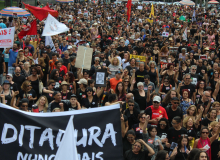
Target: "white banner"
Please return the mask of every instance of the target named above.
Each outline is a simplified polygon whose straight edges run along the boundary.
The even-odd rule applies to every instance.
[[[51,36],[46,36],[45,39],[45,46],[49,45],[51,47],[51,51],[55,52],[56,50],[53,42]]]
[[[64,32],[69,31],[69,29],[65,24],[61,23],[55,18],[52,15],[48,14],[48,16],[45,23],[46,23],[43,31],[42,36],[51,36],[59,34]]]
[[[10,27],[12,28],[8,28],[0,29],[0,48],[9,48],[13,47],[14,40],[15,28],[16,27]]]

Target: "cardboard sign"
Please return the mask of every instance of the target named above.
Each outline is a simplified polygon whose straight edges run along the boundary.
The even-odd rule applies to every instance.
[[[9,48],[13,47],[14,40],[15,28],[16,27],[10,27],[12,28],[8,28],[0,29],[0,48]]]
[[[86,47],[82,46],[79,46],[78,49],[77,54],[75,67],[80,68],[86,69],[90,70],[91,66],[91,64],[93,49],[91,48]]]
[[[163,32],[162,35],[164,37],[168,37],[169,36],[169,32]]]
[[[99,70],[95,70],[95,86],[98,87],[106,87],[106,75],[107,77],[106,70],[104,69],[97,69]]]
[[[146,61],[146,57],[144,56],[134,55],[130,54],[130,59],[133,58],[139,58],[141,60],[139,61],[145,62]]]

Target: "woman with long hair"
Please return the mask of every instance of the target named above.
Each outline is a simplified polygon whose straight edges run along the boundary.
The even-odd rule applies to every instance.
[[[216,71],[213,71],[213,74],[209,81],[209,85],[212,89],[214,91],[216,84],[217,83],[219,79],[219,75],[218,71],[214,70]]]
[[[158,62],[162,61],[160,60],[166,61],[167,61],[167,60],[169,53],[168,47],[164,46],[161,48],[160,54],[159,52],[159,57],[157,58],[159,58]]]
[[[143,131],[144,123],[145,125],[146,114],[145,113],[141,113],[138,115],[139,123],[135,124],[132,126],[132,130],[134,130],[135,131],[136,139],[143,139],[143,134],[142,136]]]
[[[44,88],[42,92],[42,94],[46,96],[48,101],[48,103],[49,103],[54,100],[53,96],[54,90],[53,90],[55,85],[55,81],[51,79],[47,82],[47,87]]]
[[[220,150],[219,152],[220,143],[219,139],[220,135],[220,130],[218,126],[219,122],[213,121],[215,122],[211,122],[210,125],[211,127],[211,131],[209,135],[209,138],[215,135],[216,134],[218,134],[216,138],[211,145],[211,156],[213,160],[220,160]]]
[[[48,106],[48,101],[46,96],[41,96],[36,103],[36,105],[33,109],[32,107],[32,112],[39,112],[37,113],[45,112],[43,113],[47,112]]]
[[[134,158],[137,159],[146,159],[150,156],[154,155],[155,153],[153,149],[146,143],[141,139],[138,140],[137,139],[132,147],[132,149],[125,152],[125,159],[123,160],[133,160]],[[146,147],[147,149],[147,151],[143,149]]]
[[[124,84],[121,82],[119,82],[116,87],[115,92],[118,98],[118,101],[125,101],[126,95]]]
[[[197,114],[197,107],[194,105],[190,105],[192,106],[189,106],[185,115],[183,115],[183,119],[184,118],[188,116],[193,117],[193,120],[196,120]]]
[[[160,85],[158,93],[160,94],[162,100],[163,100],[168,92],[168,91],[172,89],[172,86],[169,82],[169,78],[167,75],[164,79],[163,83]]]
[[[5,96],[5,104],[9,105],[10,106],[11,105],[11,101],[14,94],[14,92],[15,91],[11,90],[11,83],[7,80],[5,80],[2,85],[2,91],[0,88],[0,96],[1,94]],[[3,103],[3,101],[0,102]]]
[[[193,118],[194,117],[188,116],[183,119],[183,127],[186,128],[188,136],[190,137],[188,137],[189,141],[189,145],[192,147],[194,146],[194,142],[197,137],[197,130],[199,125],[199,121],[201,118],[203,110],[202,111],[199,115],[195,121]]]
[[[154,160],[158,151],[161,150],[165,149],[164,148],[162,144],[161,139],[158,135],[157,137],[157,127],[156,125],[152,125],[146,130],[150,117],[148,116],[150,115],[146,116],[145,121],[145,123],[143,129],[143,140],[148,143],[152,144],[152,147],[155,153],[154,157],[153,155],[151,159],[152,160]]]
[[[165,146],[168,145],[168,141],[167,137],[169,126],[169,121],[165,118],[161,118],[158,123],[157,126],[157,134],[160,138],[163,145],[163,146],[167,147]]]
[[[187,73],[189,73],[189,70],[186,64],[186,61],[181,61],[180,63],[179,74],[179,78],[178,78],[181,82],[183,80],[183,76]]]
[[[169,160],[170,159],[169,156],[168,151],[164,150],[160,150],[157,154],[155,158],[155,160]]]
[[[202,120],[201,125],[202,125],[201,128],[205,126],[209,126],[211,122],[216,121],[217,113],[216,109],[215,108],[211,108],[209,111],[208,115],[207,116],[207,117]]]
[[[40,94],[39,93],[39,83],[40,81],[43,77],[43,71],[41,70],[41,66],[37,66],[39,67],[32,67],[31,69],[31,73],[32,73],[28,78],[27,76],[27,80],[31,81],[32,90],[33,89],[34,89],[37,95],[38,98]]]
[[[122,74],[122,79],[125,80],[123,79],[128,78],[130,81],[130,77],[128,73],[129,73],[129,72],[127,68],[125,68]]]
[[[212,160],[211,153],[212,147],[211,149],[211,144],[212,144],[215,139],[216,141],[217,136],[219,136],[219,132],[217,132],[210,138],[208,137],[210,133],[209,134],[209,130],[208,127],[204,126],[204,128],[203,126],[200,132],[200,138],[195,140],[194,147],[192,148],[197,148],[201,150],[201,151],[205,151],[208,154],[209,160]],[[219,126],[217,123],[216,128],[216,130],[219,130]]]
[[[129,92],[130,84],[130,80],[129,82],[130,79],[129,78],[125,78],[123,81],[125,92],[128,93]]]
[[[18,53],[16,61],[16,66],[21,66],[19,67],[23,66],[27,59],[24,55],[23,49],[20,49],[19,48]]]
[[[108,67],[108,72],[109,76],[107,77],[111,78],[115,77],[115,72],[121,70],[123,69],[121,68],[123,67],[119,66],[119,62],[120,63],[118,58],[117,57],[113,57],[111,63]]]
[[[178,141],[178,146],[174,148],[174,149],[170,157],[171,160],[183,160],[187,159],[188,154],[189,154],[192,149],[192,148],[189,144],[189,140],[187,135],[181,135],[181,136]]]
[[[37,98],[37,94],[36,94],[35,90],[32,89],[32,86],[30,81],[27,80],[23,82],[21,86],[21,90],[19,92],[19,96],[16,103],[16,105],[17,107],[21,99],[26,98],[30,101],[29,102],[28,107],[31,108]]]
[[[157,69],[155,61],[150,61],[149,64],[149,70],[148,70],[150,78],[150,81],[154,83],[155,87],[158,86],[159,88],[159,78],[158,69]]]
[[[206,83],[202,80],[203,81],[199,81],[196,86],[196,91],[195,89],[196,93],[196,101],[198,104],[199,98],[200,100],[203,95],[203,91],[204,92],[206,87]]]
[[[29,62],[25,62],[24,65],[23,69],[21,71],[21,75],[25,76],[25,78],[26,78],[31,75],[31,71]]]
[[[167,66],[167,70],[163,71],[164,69],[165,68],[161,69],[161,74],[163,77],[168,76],[169,77],[169,81],[172,86],[173,90],[175,87],[175,83],[179,82],[178,81],[177,78],[178,74],[176,73],[179,73],[174,70],[174,64],[170,63],[168,63]]]
[[[65,80],[67,83],[69,87],[68,90],[69,90],[73,93],[71,94],[76,94],[76,87],[75,78],[73,72],[67,72],[65,76]]]
[[[90,87],[89,86],[86,90],[86,99],[85,97],[81,103],[82,108],[90,108],[99,107],[99,98],[103,92],[104,91],[104,87],[101,87],[101,88],[98,93],[94,95],[94,92],[92,88]]]
[[[189,98],[190,92],[188,89],[183,89],[182,92],[181,100],[180,105],[181,110],[182,108],[183,114],[186,114],[187,113],[187,109],[188,109],[190,105],[194,105],[194,102]]]
[[[130,65],[130,54],[127,50],[127,53],[124,53],[124,59],[122,59],[122,66],[123,70],[128,66]]]
[[[201,150],[194,156],[194,160],[210,160],[209,156],[206,151],[201,151]],[[189,160],[190,160],[190,159],[189,158]]]
[[[163,108],[167,107],[167,105],[172,101],[170,100],[174,97],[178,97],[176,98],[180,99],[180,95],[176,92],[178,91],[176,91],[172,89],[168,91],[166,95],[162,101],[162,107],[165,107]]]
[[[49,79],[49,73],[47,67],[46,69],[46,64],[44,60],[44,58],[39,58],[38,61],[38,66],[40,66],[42,70],[43,74],[43,75],[42,79],[41,79],[44,85],[45,87],[47,83],[47,82]]]

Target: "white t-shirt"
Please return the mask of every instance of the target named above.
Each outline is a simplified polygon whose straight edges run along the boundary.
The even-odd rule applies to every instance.
[[[128,66],[131,64],[128,62],[124,63],[125,61],[125,59],[122,59],[122,66],[123,70]]]

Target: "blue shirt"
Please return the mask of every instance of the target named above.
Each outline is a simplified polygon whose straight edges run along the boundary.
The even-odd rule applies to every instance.
[[[4,57],[4,61],[7,62],[9,62],[9,54],[6,54],[4,49],[3,53]]]
[[[18,50],[14,51],[11,49],[9,51],[9,60],[8,67],[12,67],[12,64],[15,63],[16,63],[17,53],[18,55]]]
[[[0,27],[3,28],[7,28],[7,27],[4,23],[0,23]]]

